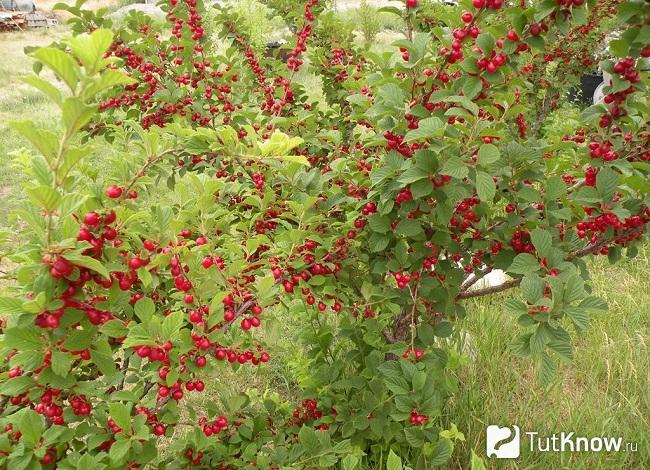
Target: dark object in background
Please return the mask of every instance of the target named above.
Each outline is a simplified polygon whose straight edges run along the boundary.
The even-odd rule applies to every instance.
[[[36,11],[36,6],[32,0],[0,0],[0,11],[5,10],[10,11],[14,11],[31,12]]]
[[[573,88],[570,90],[568,98],[570,102],[579,102],[591,105],[593,101],[594,94],[599,85],[603,82],[603,74],[591,73],[593,74],[585,74],[581,77],[581,81],[579,89]]]
[[[282,47],[288,43],[281,41],[274,41],[266,44],[265,57],[270,58],[275,58],[284,62],[286,62],[290,57],[291,53],[291,49],[282,49]]]

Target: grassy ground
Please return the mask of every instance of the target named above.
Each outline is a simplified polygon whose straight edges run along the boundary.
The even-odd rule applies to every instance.
[[[502,313],[501,305],[507,294],[470,303],[467,308],[470,313],[464,323],[468,332],[467,351],[472,358],[458,373],[461,384],[460,392],[449,406],[445,424],[455,423],[465,435],[467,441],[457,447],[449,468],[469,468],[468,460],[471,449],[480,455],[485,456],[485,428],[487,424],[517,424],[524,431],[536,431],[543,435],[563,431],[575,431],[576,435],[621,437],[638,445],[638,453],[581,453],[571,454],[523,452],[522,457],[514,462],[486,461],[488,468],[529,469],[580,469],[647,468],[650,464],[648,433],[650,426],[650,354],[648,350],[650,331],[650,248],[636,258],[611,268],[603,258],[593,262],[595,291],[609,302],[610,311],[595,318],[591,330],[576,339],[577,349],[575,363],[563,366],[558,383],[548,390],[540,388],[529,362],[516,359],[508,350],[509,341],[519,332],[515,320]],[[37,93],[20,84],[18,77],[30,71],[30,62],[21,52],[26,45],[48,44],[60,31],[48,33],[0,34],[0,48],[3,52],[0,68],[0,170],[0,227],[6,226],[7,212],[21,203],[15,192],[19,174],[11,169],[9,153],[26,145],[6,124],[9,120],[31,119],[46,124],[52,121],[56,109]],[[268,368],[259,368],[253,383],[260,389],[270,387],[282,395],[295,392],[295,385],[288,376],[285,363],[277,360]],[[251,373],[243,369],[238,373],[222,374],[218,380],[242,391],[250,387]]]
[[[650,463],[650,444],[648,436],[650,421],[650,280],[647,275],[650,269],[650,250],[646,249],[638,258],[613,267],[604,259],[593,260],[592,267],[595,293],[608,301],[610,311],[594,317],[592,327],[583,335],[576,338],[576,360],[563,367],[557,384],[548,390],[540,388],[529,361],[515,359],[508,350],[508,343],[519,332],[514,319],[501,311],[500,307],[505,295],[470,303],[465,325],[470,335],[468,342],[476,359],[460,371],[461,391],[449,410],[448,421],[456,424],[465,434],[467,442],[456,450],[454,466],[465,469],[469,448],[485,456],[485,429],[488,424],[509,425],[516,424],[524,431],[538,431],[541,437],[554,433],[574,431],[578,436],[615,436],[638,444],[638,453],[533,453],[522,451],[522,457],[514,463],[490,462],[489,468],[534,469],[582,469],[647,468]]]

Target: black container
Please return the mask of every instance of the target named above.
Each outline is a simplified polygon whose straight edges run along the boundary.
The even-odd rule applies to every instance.
[[[580,84],[580,89],[573,88],[570,90],[568,99],[572,102],[581,102],[587,104],[592,104],[593,100],[593,95],[600,84],[603,83],[603,74],[585,74],[581,77]]]

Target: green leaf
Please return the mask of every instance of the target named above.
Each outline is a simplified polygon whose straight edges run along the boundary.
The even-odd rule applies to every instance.
[[[501,156],[499,149],[495,145],[491,144],[486,144],[481,146],[478,152],[477,157],[477,163],[483,166],[486,166],[495,162],[499,160]]]
[[[387,233],[391,230],[391,221],[388,216],[384,216],[377,214],[372,214],[368,219],[368,223],[370,228],[373,232],[382,233],[382,234]]]
[[[544,352],[538,362],[538,376],[540,381],[542,385],[547,386],[551,384],[555,379],[557,375],[557,364],[548,354]]]
[[[596,188],[600,196],[606,201],[610,201],[618,189],[618,180],[619,176],[617,172],[608,167],[605,167],[600,169],[596,177]]]
[[[110,378],[117,373],[114,360],[111,349],[107,342],[103,341],[104,342],[96,342],[90,352],[92,361],[100,370],[104,375]]]
[[[168,340],[173,339],[179,335],[180,330],[184,323],[184,315],[182,311],[178,311],[167,315],[163,321],[162,328],[162,340]]]
[[[34,327],[22,328],[15,327],[5,330],[4,345],[5,346],[12,349],[23,350],[38,350],[43,347],[40,336]]]
[[[410,187],[413,198],[417,200],[425,197],[429,195],[434,190],[433,184],[430,179],[424,179],[412,184]]]
[[[25,191],[32,201],[47,211],[50,212],[57,208],[60,202],[61,198],[60,194],[54,189],[48,186],[40,186],[36,187],[28,188]]]
[[[424,371],[417,371],[414,375],[412,381],[413,390],[417,392],[421,391],[426,383],[427,375]]]
[[[145,323],[152,317],[156,310],[155,304],[151,298],[147,297],[144,297],[137,301],[134,307],[135,314]]]
[[[490,55],[494,48],[496,44],[494,37],[489,33],[481,33],[478,37],[476,42],[478,46],[483,52],[484,55]]]
[[[311,166],[311,165],[305,156],[299,155],[283,155],[281,156],[268,156],[264,158],[269,159],[274,159],[290,163],[297,163],[301,165],[307,166]]]
[[[458,157],[451,157],[444,163],[442,168],[440,172],[442,174],[451,176],[458,179],[464,179],[469,174],[469,170],[462,160]]]
[[[547,343],[547,346],[554,351],[563,359],[567,361],[573,360],[573,347],[570,341],[565,341],[557,339],[554,339]]]
[[[135,83],[135,80],[121,72],[116,70],[104,70],[99,77],[94,78],[93,82],[86,88],[83,95],[84,99],[89,100],[104,91],[114,87],[118,87],[129,85]]]
[[[422,233],[422,228],[418,220],[406,218],[399,222],[396,228],[396,234],[405,236],[409,237],[413,237],[418,235]]]
[[[389,83],[381,86],[378,90],[377,96],[379,96],[385,104],[394,107],[403,107],[406,97],[405,93],[400,86],[393,83]]]
[[[532,230],[530,234],[532,243],[535,248],[539,256],[545,257],[549,256],[552,246],[552,238],[549,232],[539,228],[535,228],[537,229]]]
[[[453,451],[453,446],[451,441],[447,439],[441,439],[435,446],[431,457],[429,461],[430,465],[435,466],[442,465],[448,462],[450,458]]]
[[[54,351],[52,354],[51,367],[52,371],[57,375],[61,377],[67,377],[71,367],[73,359],[71,355],[63,352],[58,351]]]
[[[387,461],[387,470],[403,470],[403,467],[401,459],[397,454],[396,455],[392,449],[391,449],[388,456]]]
[[[5,315],[13,315],[20,314],[25,312],[23,308],[23,302],[19,299],[14,298],[10,297],[0,297],[0,314]]]
[[[472,450],[471,453],[470,470],[486,470],[486,468],[484,463],[482,459]]]
[[[12,378],[3,381],[0,385],[0,394],[8,396],[16,396],[21,394],[29,390],[35,386],[34,380],[29,376],[20,376]]]
[[[579,305],[580,308],[591,310],[597,310],[604,311],[608,310],[608,305],[604,300],[599,298],[595,296],[590,296],[581,301]]]
[[[36,75],[30,75],[28,76],[20,77],[20,80],[36,88],[42,92],[47,96],[60,107],[62,105],[62,101],[61,94],[60,90],[49,82],[41,78]]]
[[[465,82],[463,86],[463,93],[467,98],[472,99],[480,93],[483,87],[482,82],[478,77],[469,77]]]
[[[575,327],[578,332],[582,332],[586,330],[589,326],[590,322],[590,317],[588,313],[585,309],[577,307],[565,307],[564,312],[572,321]]]
[[[522,279],[520,287],[527,301],[528,301],[534,304],[543,296],[544,288],[544,282],[539,276],[532,274],[534,275],[527,275]],[[525,308],[525,304],[523,307]]]
[[[419,121],[419,127],[408,132],[405,137],[406,143],[411,143],[416,141],[430,139],[436,137],[440,137],[444,132],[444,126],[442,120],[436,117],[431,117]]]
[[[25,408],[18,413],[16,424],[22,435],[21,441],[24,441],[31,446],[39,442],[44,426],[43,419],[40,414],[29,408]]]
[[[128,432],[131,427],[131,417],[130,408],[126,405],[122,403],[117,402],[115,403],[109,403],[109,413],[111,417],[115,422],[123,431]]]
[[[75,37],[69,38],[67,41],[76,57],[79,58],[85,68],[92,74],[98,71],[101,63],[104,59],[104,54],[110,46],[113,40],[113,32],[107,29],[98,29],[89,34],[81,34]]]
[[[478,196],[481,201],[488,202],[492,202],[496,193],[496,185],[492,177],[488,173],[478,171],[476,177],[476,188]]]
[[[357,455],[351,454],[347,454],[341,461],[342,466],[342,470],[360,470],[360,459]]]
[[[69,261],[75,265],[84,267],[98,273],[107,279],[111,277],[108,271],[101,262],[91,257],[78,254],[66,253],[64,256],[65,259]]]
[[[74,134],[88,123],[96,112],[96,107],[85,105],[80,98],[74,97],[69,97],[64,101],[62,109],[62,115],[65,126],[70,134]]]
[[[103,334],[113,338],[121,338],[127,336],[128,330],[120,320],[114,319],[110,320],[102,325],[99,330]]]
[[[70,90],[75,91],[81,75],[79,66],[70,55],[60,50],[53,47],[39,48],[33,55],[37,59],[49,68],[66,83]]]
[[[526,333],[515,338],[510,344],[510,348],[513,352],[515,354],[519,356],[527,356],[531,354],[530,347],[530,338],[532,337],[532,333]]]
[[[320,442],[314,429],[308,426],[303,426],[300,430],[298,434],[299,441],[302,446],[306,449],[308,453],[315,453],[315,451],[320,448]]]
[[[95,333],[95,329],[75,329],[68,334],[65,341],[64,345],[65,349],[72,351],[79,351],[88,348],[91,344]],[[118,321],[116,320],[111,320],[111,322]]]
[[[122,465],[131,447],[131,441],[127,440],[118,440],[111,445],[109,452],[109,456],[112,463],[116,465]]]
[[[510,266],[507,271],[511,273],[518,274],[526,275],[531,274],[536,272],[540,269],[540,265],[536,257],[530,254],[526,253],[519,253],[515,258],[513,262]]]
[[[59,140],[56,134],[49,131],[39,129],[30,121],[22,121],[18,122],[12,122],[8,125],[15,130],[30,142],[48,161],[52,161],[56,156],[59,149]]]

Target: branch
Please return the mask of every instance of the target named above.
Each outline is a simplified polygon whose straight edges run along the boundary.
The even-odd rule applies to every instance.
[[[570,253],[565,259],[568,261],[585,256],[594,254],[607,245],[616,239],[638,234],[645,232],[647,226],[643,225],[616,235],[611,239],[601,239],[596,243]],[[522,278],[517,278],[498,285],[472,291],[464,291],[458,294],[456,298],[458,300],[488,295],[504,291],[518,286],[521,282]]]
[[[237,319],[239,317],[245,312],[253,305],[256,303],[256,299],[250,299],[241,304],[240,306],[237,311],[236,310],[235,316],[232,321],[231,321],[225,325],[224,326],[223,331],[226,332],[234,323]]]
[[[126,356],[120,369],[120,370],[124,372],[124,376],[122,378],[120,383],[117,387],[116,390],[123,390],[125,382],[126,376],[126,372],[129,366],[131,356]]]
[[[458,300],[488,295],[496,293],[516,287],[521,283],[522,278],[509,281],[503,283],[499,285],[471,291],[465,291],[460,293],[456,298]]]

